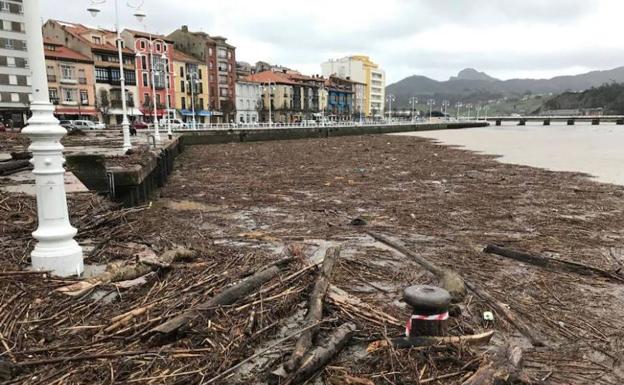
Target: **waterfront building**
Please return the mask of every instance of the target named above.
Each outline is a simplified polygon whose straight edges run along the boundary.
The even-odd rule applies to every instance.
[[[55,105],[55,116],[61,120],[97,120],[98,112],[95,105],[95,94],[94,63],[92,59],[68,48],[48,41],[44,41],[44,49],[50,101]]]
[[[303,75],[297,72],[292,71],[287,74],[290,80],[294,81],[293,91],[292,120],[296,122],[304,120],[313,120],[320,117],[321,107],[321,94],[328,92],[325,88],[325,79],[319,76],[311,76]],[[322,108],[326,108],[325,104]]]
[[[368,56],[357,55],[359,56],[350,56],[339,59],[333,59],[321,64],[322,72],[324,76],[328,76],[335,75],[341,78],[348,78],[354,81],[365,84],[365,89],[363,101],[366,116],[383,116],[384,111],[385,89],[386,84],[385,71],[377,64],[371,61]]]
[[[195,114],[195,123],[209,123],[211,114],[209,110],[209,98],[208,68],[205,63],[191,56],[177,50],[173,51],[174,68],[173,81],[175,85],[175,102],[174,104],[180,119],[190,124],[193,120],[193,111]]]
[[[98,111],[100,120],[107,124],[121,124],[123,117],[119,63],[118,49],[116,43],[117,36],[116,32],[104,29],[87,27],[81,24],[52,20],[48,20],[43,27],[43,33],[45,41],[51,44],[61,45],[93,60],[92,70],[95,80],[95,105]],[[142,114],[138,107],[138,94],[136,84],[135,53],[122,42],[122,57],[124,70],[125,88],[127,103],[127,113],[130,120],[138,119]]]
[[[262,122],[285,123],[289,123],[294,121],[292,108],[293,104],[293,88],[298,84],[294,81],[287,74],[282,72],[264,71],[247,77],[244,81],[256,83],[261,86],[262,94],[262,108],[260,118]]]
[[[25,32],[22,0],[0,1],[0,121],[15,128],[20,128],[24,126],[28,111],[30,100],[30,73]]]
[[[174,43],[176,49],[205,63],[208,67],[209,95],[209,107],[211,111],[211,122],[227,122],[234,121],[236,100],[235,85],[237,77],[236,72],[236,48],[228,43],[226,38],[218,36],[211,36],[203,32],[195,32],[189,31],[188,26],[183,26],[167,36]]]
[[[354,93],[355,83],[348,79],[344,79],[337,76],[331,76],[325,81],[325,86],[328,92],[328,104],[326,113],[327,119],[338,121],[351,120],[354,113]]]
[[[260,121],[259,112],[262,108],[262,98],[263,92],[262,87],[259,83],[242,80],[238,80],[236,83],[236,123],[256,123]]]
[[[139,108],[144,117],[145,121],[153,122],[155,118],[159,120],[167,116],[166,106],[168,102],[171,110],[174,106],[175,92],[173,81],[173,58],[174,44],[164,36],[140,31],[125,29],[121,34],[126,46],[136,52],[135,59],[135,65],[137,76],[137,89],[140,101]],[[156,95],[155,107],[153,93],[154,87]]]

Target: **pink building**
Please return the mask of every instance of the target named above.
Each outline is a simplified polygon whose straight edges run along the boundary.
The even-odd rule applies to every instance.
[[[173,42],[162,35],[152,35],[148,33],[126,29],[121,33],[126,46],[133,50],[137,53],[136,60],[137,83],[139,107],[144,116],[144,120],[152,122],[154,118],[154,110],[152,84],[153,78],[156,91],[156,110],[157,118],[161,119],[166,116],[166,108],[168,99],[171,112],[175,109],[173,49]]]

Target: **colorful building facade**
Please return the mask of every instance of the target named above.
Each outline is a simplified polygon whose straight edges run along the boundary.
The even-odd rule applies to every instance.
[[[211,114],[209,107],[208,67],[205,63],[181,52],[174,49],[173,56],[174,71],[173,78],[175,93],[175,107],[178,117],[185,122],[190,123],[193,121],[193,114],[195,114],[195,123],[209,123]]]

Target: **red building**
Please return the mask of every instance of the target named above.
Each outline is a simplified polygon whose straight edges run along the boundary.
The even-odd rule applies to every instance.
[[[140,110],[144,116],[145,121],[153,122],[154,113],[152,78],[156,93],[156,113],[158,119],[162,119],[166,114],[167,99],[169,102],[170,110],[173,111],[175,107],[174,70],[173,60],[174,44],[163,35],[154,35],[144,32],[125,29],[122,34],[125,45],[136,52],[137,90]]]

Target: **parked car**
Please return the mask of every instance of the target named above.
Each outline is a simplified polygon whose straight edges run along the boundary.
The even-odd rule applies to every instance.
[[[72,120],[72,124],[76,129],[87,130],[93,130],[100,129],[93,121],[85,120],[74,120],[73,122]],[[103,125],[102,128],[103,130]]]
[[[97,121],[98,122],[93,122],[96,130],[97,128],[98,130],[102,129],[106,129],[106,125],[104,123]]]
[[[172,130],[173,129],[187,129],[189,128],[187,124],[179,119],[160,119],[159,123],[161,127],[167,127],[167,123],[170,122]]]

